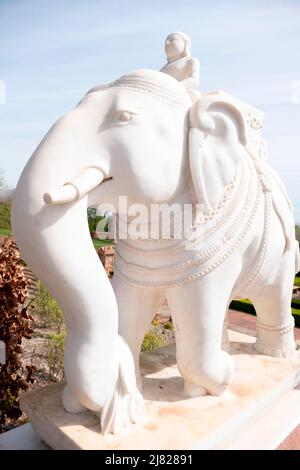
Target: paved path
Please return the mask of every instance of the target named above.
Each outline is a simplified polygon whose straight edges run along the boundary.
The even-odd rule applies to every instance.
[[[233,329],[233,330],[252,335],[256,336],[256,317],[252,315],[238,311],[233,310],[229,310],[228,312],[229,324],[229,328]],[[295,340],[300,340],[300,328],[295,328],[294,331],[295,336]]]

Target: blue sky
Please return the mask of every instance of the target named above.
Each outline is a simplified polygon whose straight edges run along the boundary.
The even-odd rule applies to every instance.
[[[0,104],[0,168],[4,169],[7,182],[14,187],[26,162],[52,123],[61,115],[73,107],[89,88],[137,68],[159,68],[165,63],[164,40],[168,32],[183,30],[192,38],[192,53],[201,61],[200,89],[204,91],[222,89],[264,110],[266,114],[264,133],[269,149],[269,161],[284,180],[295,208],[296,221],[300,222],[300,93],[292,87],[300,87],[300,0],[247,0],[243,1],[219,0],[210,1],[192,0],[35,0],[0,0],[0,79],[6,83],[7,104]]]

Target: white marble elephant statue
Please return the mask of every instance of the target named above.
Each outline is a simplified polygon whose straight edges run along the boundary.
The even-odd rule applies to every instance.
[[[294,275],[299,266],[298,247],[295,240],[291,205],[279,178],[264,161],[264,146],[260,135],[261,113],[223,93],[206,94],[193,104],[184,87],[171,76],[152,70],[138,70],[106,85],[92,89],[74,109],[54,124],[25,167],[13,197],[13,230],[23,256],[35,273],[49,288],[63,309],[68,331],[65,358],[66,386],[62,402],[68,411],[75,412],[87,408],[101,414],[102,432],[113,431],[126,422],[137,421],[142,414],[141,398],[136,387],[131,349],[139,381],[139,356],[142,340],[161,302],[167,297],[175,326],[178,367],[184,379],[185,393],[189,396],[221,393],[232,378],[233,368],[231,356],[221,348],[225,315],[231,298],[248,297],[254,302],[258,319],[257,351],[265,354],[287,357],[295,351],[290,303]],[[115,209],[124,217],[134,220],[134,204],[142,204],[145,211],[139,216],[139,226],[149,235],[138,239],[122,237],[118,240],[112,289],[91,242],[86,217],[86,207],[107,203],[119,208],[120,196],[127,196],[127,208]],[[153,207],[161,204],[175,212],[169,236],[165,237],[160,228],[154,240],[149,233],[157,221],[149,223],[149,213]],[[189,229],[178,235],[181,218],[177,215],[186,207],[191,208]]]

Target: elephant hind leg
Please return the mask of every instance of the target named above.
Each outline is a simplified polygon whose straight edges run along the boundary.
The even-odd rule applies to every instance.
[[[294,320],[291,311],[291,300],[294,277],[294,273],[292,265],[293,262],[290,258],[290,254],[286,253],[278,272],[273,283],[265,285],[258,295],[250,297],[257,312],[257,340],[255,346],[256,350],[260,353],[272,356],[288,358],[294,354],[295,349],[294,330],[293,332]]]

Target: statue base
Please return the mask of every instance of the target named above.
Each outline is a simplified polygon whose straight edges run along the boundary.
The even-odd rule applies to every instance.
[[[87,449],[91,450],[176,449],[211,449],[234,448],[234,440],[255,425],[258,419],[263,419],[266,412],[300,383],[300,359],[298,351],[293,361],[260,355],[255,352],[253,345],[255,338],[235,331],[229,331],[231,351],[235,364],[235,373],[233,382],[221,397],[209,396],[194,398],[186,398],[183,393],[183,380],[177,369],[175,355],[175,343],[149,353],[141,353],[141,367],[143,379],[143,394],[146,404],[147,414],[144,423],[127,428],[117,435],[101,436],[99,420],[92,412],[88,411],[78,414],[67,413],[62,406],[61,397],[64,384],[55,384],[25,393],[21,398],[22,409],[27,413],[31,424],[47,445],[54,449],[61,450]],[[281,435],[278,444],[286,437]],[[260,433],[265,432],[260,423]],[[281,427],[274,423],[275,429]],[[293,429],[287,431],[286,435]]]

